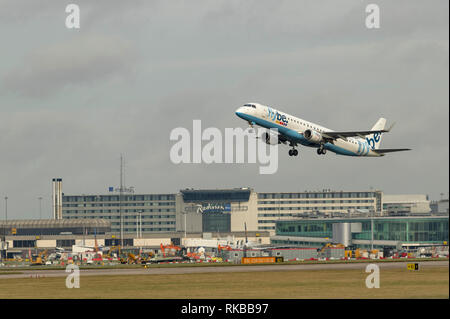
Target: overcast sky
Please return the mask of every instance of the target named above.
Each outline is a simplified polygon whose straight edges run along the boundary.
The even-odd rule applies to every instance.
[[[38,218],[38,197],[42,196],[43,217],[51,217],[51,178],[62,177],[64,194],[106,194],[108,186],[119,186],[120,153],[126,158],[126,185],[135,187],[137,193],[175,193],[184,188],[217,188],[252,187],[257,191],[358,190],[380,189],[389,194],[427,194],[438,200],[441,192],[448,196],[449,168],[449,84],[448,1],[365,1],[233,0],[145,1],[40,1],[0,0],[0,218],[4,218],[4,197],[8,196],[8,218]],[[236,108],[249,101],[270,105],[289,113],[335,130],[369,130],[380,116],[387,118],[389,123],[396,122],[394,130],[383,138],[382,148],[409,147],[413,151],[390,154],[381,158],[358,158],[338,156],[331,152],[319,157],[313,148],[300,147],[298,157],[288,157],[288,147],[280,147],[278,173],[271,175],[259,175],[259,164],[172,164],[168,153],[174,143],[169,140],[170,131],[178,126],[192,130],[192,119],[201,119],[203,128],[246,127],[246,123],[235,116]],[[81,10],[81,29],[65,28],[65,6],[71,2],[79,5]],[[370,3],[378,4],[381,11],[381,29],[365,28],[365,6]]]

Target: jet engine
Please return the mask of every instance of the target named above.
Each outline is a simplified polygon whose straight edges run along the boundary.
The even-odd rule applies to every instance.
[[[275,145],[280,143],[279,139],[278,139],[277,135],[266,132],[262,135],[262,137],[266,144],[271,145]]]
[[[306,130],[305,130],[303,134],[306,139],[311,142],[316,143],[321,143],[323,140],[323,136],[318,132],[314,130],[308,129]]]

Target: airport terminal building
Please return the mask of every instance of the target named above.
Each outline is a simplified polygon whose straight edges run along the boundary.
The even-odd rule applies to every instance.
[[[354,213],[361,213],[372,214],[381,211],[383,206],[383,193],[379,191],[323,191],[272,193],[259,193],[250,188],[237,188],[233,189],[215,189],[207,190],[185,189],[173,194],[136,194],[62,195],[62,219],[105,219],[111,221],[111,232],[120,232],[120,216],[122,216],[123,229],[124,233],[153,232],[230,232],[255,231],[267,231],[271,234],[275,235],[275,225],[278,220],[284,220],[314,216],[344,216]]]
[[[400,216],[429,214],[431,211],[431,203],[427,195],[421,194],[392,195],[384,194],[383,199],[383,210],[390,216]]]
[[[381,249],[388,247],[395,249],[410,249],[419,247],[448,245],[449,231],[448,216],[405,216],[400,217],[384,217],[334,218],[325,218],[283,221],[277,222],[276,235],[271,237],[272,244],[287,244],[308,247],[320,247],[327,243],[340,243],[347,247],[369,249],[373,246],[374,249]]]
[[[104,219],[110,221],[112,232],[120,232],[120,215],[122,215],[123,231],[136,233],[140,221],[142,223],[142,232],[172,232],[176,231],[176,194],[107,194],[103,195],[63,195],[62,200],[62,219]]]

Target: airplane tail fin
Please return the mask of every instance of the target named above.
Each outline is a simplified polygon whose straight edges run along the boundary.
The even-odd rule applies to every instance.
[[[379,148],[381,144],[382,134],[383,133],[375,133],[366,136],[366,140],[371,148],[375,150]],[[371,130],[381,130],[385,129],[386,122],[386,118],[380,118],[375,124],[372,128]]]

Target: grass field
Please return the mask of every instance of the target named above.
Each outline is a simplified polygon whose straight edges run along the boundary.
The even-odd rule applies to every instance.
[[[368,274],[361,270],[318,270],[216,273],[207,273],[164,275],[92,276],[80,277],[80,288],[69,289],[65,287],[65,277],[41,278],[0,279],[0,299],[9,298],[110,298],[168,298],[228,298],[232,299],[253,298],[281,298],[285,299],[322,298],[449,298],[449,276],[448,267],[429,267],[416,272],[405,269],[382,269],[380,275],[380,288],[366,289],[365,281]]]

